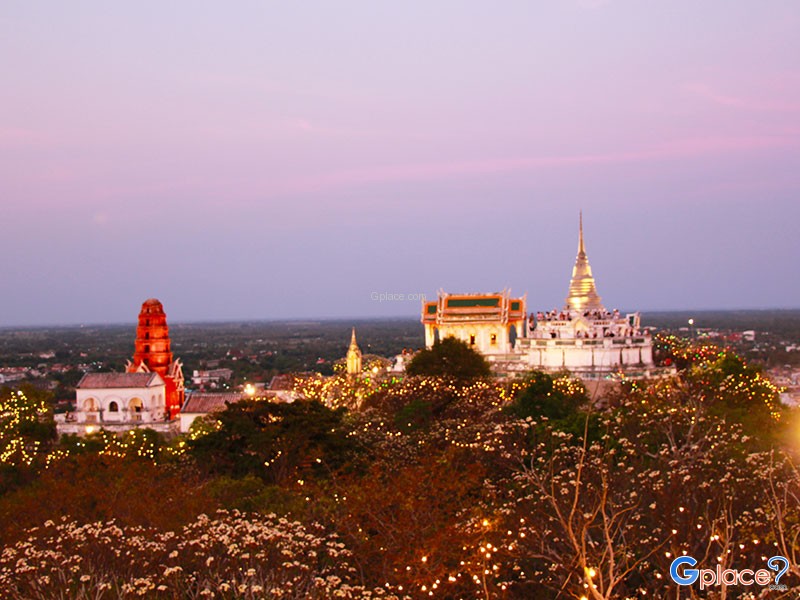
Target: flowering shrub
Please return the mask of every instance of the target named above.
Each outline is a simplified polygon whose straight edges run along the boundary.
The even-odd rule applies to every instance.
[[[166,532],[134,527],[122,528],[111,522],[80,525],[64,518],[59,524],[48,520],[43,527],[30,530],[28,539],[3,550],[0,560],[0,585],[5,597],[16,599],[96,598],[331,598],[394,597],[384,589],[368,590],[352,584],[354,569],[350,564],[351,554],[337,538],[316,524],[308,526],[273,515],[247,515],[237,512],[220,511],[212,518],[202,515],[178,532]]]

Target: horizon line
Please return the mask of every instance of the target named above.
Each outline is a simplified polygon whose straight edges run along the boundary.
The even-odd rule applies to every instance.
[[[269,323],[308,324],[326,322],[372,322],[379,321],[416,320],[420,317],[405,314],[401,315],[370,316],[262,317],[208,318],[169,321],[168,326],[187,325],[208,325],[246,323]],[[708,313],[712,312],[725,313],[737,312],[800,311],[800,305],[791,307],[747,307],[725,308],[672,308],[642,309],[634,311],[620,310],[620,312],[630,312],[666,314],[697,313]],[[129,321],[85,322],[22,324],[0,324],[0,331],[33,329],[62,328],[119,327],[135,326],[136,322],[135,318]]]

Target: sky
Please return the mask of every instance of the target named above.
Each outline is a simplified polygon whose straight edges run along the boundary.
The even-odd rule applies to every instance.
[[[161,299],[171,321],[419,316],[419,296],[447,292],[525,292],[532,311],[563,305],[577,248],[578,213],[582,209],[587,250],[601,296],[609,308],[652,310],[800,307],[800,4],[794,0],[620,0],[375,2],[155,1],[133,2],[4,0],[0,13],[0,326],[132,322],[149,296]]]

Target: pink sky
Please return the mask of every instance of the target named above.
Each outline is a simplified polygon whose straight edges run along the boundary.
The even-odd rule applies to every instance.
[[[797,306],[800,286],[795,278],[800,204],[800,7],[796,2],[659,2],[565,0],[557,3],[506,2],[501,5],[453,0],[427,4],[344,2],[315,6],[248,1],[228,7],[209,2],[43,5],[11,0],[0,9],[0,219],[2,230],[0,325],[129,321],[144,298],[159,296],[176,319],[416,316],[417,304],[377,305],[370,292],[492,291],[506,287],[528,295],[532,306],[550,307],[562,303],[575,251],[577,210],[584,209],[589,254],[602,295],[613,306],[645,309]]]

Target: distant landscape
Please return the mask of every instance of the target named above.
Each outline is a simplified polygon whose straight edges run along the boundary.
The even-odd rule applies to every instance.
[[[253,381],[267,381],[279,373],[312,371],[327,375],[333,374],[333,363],[345,356],[352,326],[356,328],[359,343],[364,353],[391,358],[406,349],[419,349],[424,345],[423,328],[417,319],[289,321],[258,321],[203,323],[170,323],[173,353],[182,360],[188,380],[194,370],[213,366],[233,369],[232,385]],[[65,384],[56,396],[69,399],[74,385],[84,371],[121,371],[132,354],[136,323],[124,324],[0,329],[0,367],[30,366],[39,368],[44,376],[54,364],[60,368],[54,379]],[[643,313],[643,323],[658,330],[692,335],[687,320],[694,319],[694,335],[699,339],[714,334],[716,343],[732,344],[742,355],[767,367],[800,364],[800,351],[787,352],[785,347],[800,343],[800,309],[781,310],[689,311]],[[754,342],[730,341],[730,335],[753,329],[757,334]]]

